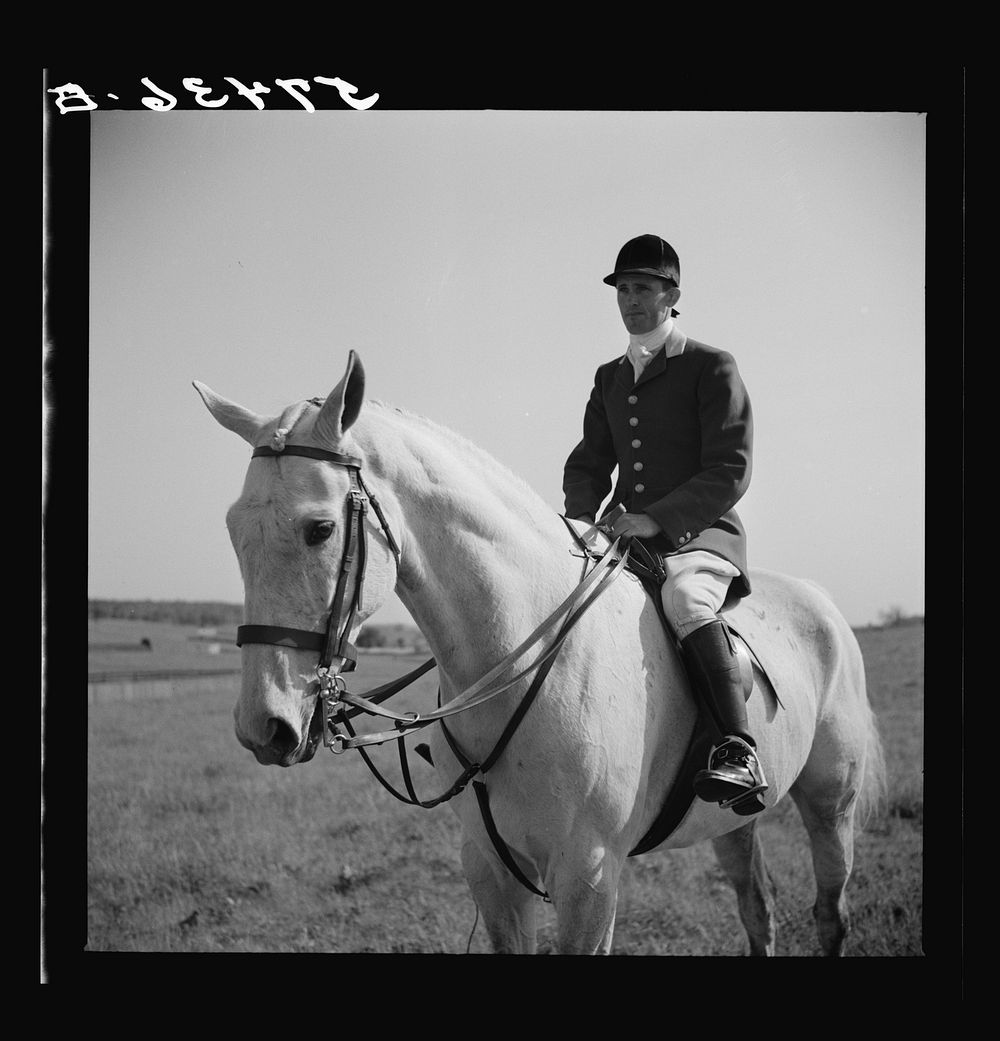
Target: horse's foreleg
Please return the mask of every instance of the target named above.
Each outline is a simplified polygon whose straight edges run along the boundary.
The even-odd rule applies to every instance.
[[[536,947],[536,897],[521,885],[502,864],[494,865],[471,839],[466,839],[462,847],[461,854],[464,871],[474,899],[481,913],[495,953],[502,954],[534,954]]]
[[[853,866],[854,792],[841,793],[839,799],[836,792],[809,792],[799,782],[791,791],[810,838],[817,891],[813,912],[823,953],[828,956],[840,956],[850,927],[845,888]]]
[[[578,883],[563,887],[558,898],[554,898],[557,908],[558,932],[558,948],[560,954],[595,955],[609,955],[612,946],[617,902],[617,893],[609,893],[602,888],[595,890],[585,883]]]
[[[765,862],[756,827],[756,819],[741,828],[714,839],[713,845],[718,861],[735,888],[740,917],[748,936],[751,956],[774,956],[775,932],[773,914],[774,886]]]
[[[589,854],[582,862],[563,861],[552,878],[547,880],[557,915],[558,945],[560,954],[606,955],[610,953],[613,938],[621,864],[606,852]]]

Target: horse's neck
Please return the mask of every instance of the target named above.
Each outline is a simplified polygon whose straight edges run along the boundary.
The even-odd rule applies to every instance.
[[[403,550],[397,593],[421,629],[444,675],[457,686],[471,683],[517,646],[570,591],[575,563],[565,527],[555,512],[491,458],[461,441],[449,442],[441,431],[414,418],[394,416],[380,418],[377,440],[358,437],[379,481],[395,500],[393,513],[401,519]]]

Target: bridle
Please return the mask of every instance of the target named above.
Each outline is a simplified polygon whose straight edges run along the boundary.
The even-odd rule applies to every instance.
[[[323,461],[346,469],[350,479],[343,555],[325,629],[320,631],[265,624],[245,624],[237,627],[237,646],[264,644],[318,652],[316,671],[318,694],[324,702],[324,742],[334,753],[403,736],[402,731],[431,723],[480,704],[509,689],[526,676],[550,663],[575,622],[628,563],[627,552],[614,561],[620,540],[616,540],[603,556],[586,549],[586,540],[598,527],[581,538],[570,525],[571,532],[596,566],[571,593],[513,652],[445,707],[423,715],[412,713],[401,715],[377,706],[437,664],[433,658],[402,678],[368,693],[368,698],[350,694],[340,674],[355,670],[357,649],[347,640],[361,606],[368,552],[365,519],[370,504],[398,566],[401,558],[399,546],[378,501],[361,477],[361,458],[314,447],[279,442],[280,447],[258,446],[250,458],[297,456]],[[394,720],[396,732],[361,736],[339,734],[333,724],[345,701],[354,708],[350,715],[365,712]],[[526,668],[499,684],[497,678],[562,620],[561,630],[547,650]],[[347,589],[353,585],[353,596],[347,601]]]
[[[547,668],[579,617],[619,574],[628,561],[628,552],[614,560],[621,540],[616,539],[602,556],[586,546],[598,526],[581,536],[566,522],[587,558],[598,562],[564,601],[522,643],[478,681],[446,705],[424,715],[395,713],[377,706],[437,664],[433,658],[399,680],[369,692],[367,697],[349,694],[341,674],[355,670],[357,650],[347,639],[362,604],[364,579],[368,553],[365,518],[370,504],[399,567],[401,551],[378,501],[361,477],[361,458],[304,445],[284,444],[280,447],[260,446],[254,449],[251,458],[299,456],[330,463],[348,470],[351,485],[347,495],[347,519],[343,554],[325,630],[317,631],[265,624],[245,624],[238,627],[236,645],[265,644],[318,652],[316,671],[318,694],[324,705],[323,743],[334,752],[401,738],[406,730],[422,727],[482,703],[511,688],[530,673]],[[340,734],[335,727],[338,716],[342,721],[345,704],[352,706],[351,716],[364,712],[394,720],[395,731],[360,736]],[[532,664],[501,683],[498,678],[561,621],[562,625],[554,641]],[[347,601],[347,590],[353,583],[353,596]]]
[[[273,446],[256,447],[251,458],[297,456],[328,462],[346,469],[350,477],[344,550],[325,630],[317,631],[262,624],[245,624],[237,628],[237,645],[266,644],[318,652],[316,696],[322,707],[323,744],[336,754],[356,747],[375,777],[396,799],[429,809],[461,793],[471,780],[486,828],[497,852],[512,874],[529,890],[549,901],[547,893],[536,888],[520,869],[497,830],[491,812],[485,783],[473,779],[486,773],[499,758],[538,693],[561,646],[578,620],[629,563],[628,551],[617,552],[626,540],[615,539],[602,556],[590,546],[595,533],[606,528],[596,524],[581,536],[566,519],[567,528],[583,552],[585,575],[575,589],[524,641],[478,681],[443,706],[431,712],[400,714],[379,706],[436,665],[434,657],[404,676],[361,696],[350,693],[341,674],[356,668],[356,650],[347,639],[361,606],[368,551],[365,520],[369,504],[374,511],[398,568],[402,554],[379,504],[362,479],[360,458],[308,446],[285,444],[282,437]],[[444,724],[445,718],[480,705],[516,685],[533,672],[534,678],[489,755],[479,763],[466,756]],[[408,733],[440,721],[447,743],[464,769],[454,783],[436,799],[420,800],[414,791],[402,739]],[[399,741],[400,763],[408,797],[402,795],[382,777],[364,749],[390,740]],[[348,719],[363,712],[393,720],[393,730],[359,735],[351,726]],[[553,642],[529,665],[506,679],[500,678],[545,635],[558,626]],[[586,567],[595,560],[595,566],[586,574]],[[347,591],[353,584],[353,592],[348,602]]]
[[[237,645],[266,644],[319,652],[316,674],[321,695],[337,687],[337,680],[341,673],[353,671],[356,666],[356,649],[347,639],[363,602],[363,588],[368,552],[365,519],[370,504],[398,566],[400,559],[400,550],[378,501],[365,484],[361,475],[362,460],[356,457],[309,446],[286,444],[281,447],[261,446],[254,449],[251,458],[268,457],[299,456],[331,463],[347,470],[351,482],[347,497],[347,517],[343,555],[325,629],[317,631],[263,624],[244,624],[237,628]],[[353,584],[353,594],[348,602],[347,591]]]

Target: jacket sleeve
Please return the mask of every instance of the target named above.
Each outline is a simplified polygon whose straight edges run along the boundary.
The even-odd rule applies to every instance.
[[[582,439],[570,454],[564,468],[563,488],[565,503],[565,515],[571,519],[586,515],[596,519],[598,510],[611,488],[611,475],[617,463],[617,459],[603,401],[599,371],[584,414]]]
[[[698,378],[697,395],[701,442],[700,470],[664,497],[645,507],[644,511],[656,520],[673,547],[683,545],[714,524],[738,502],[749,486],[752,468],[753,419],[749,397],[732,356],[722,350],[712,356]]]

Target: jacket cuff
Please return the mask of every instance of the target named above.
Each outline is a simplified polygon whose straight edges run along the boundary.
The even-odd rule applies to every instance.
[[[685,524],[682,518],[678,518],[676,512],[668,507],[657,509],[658,504],[653,504],[644,508],[644,512],[654,519],[660,526],[663,538],[669,543],[672,549],[681,549],[699,535],[700,531],[693,527]]]

